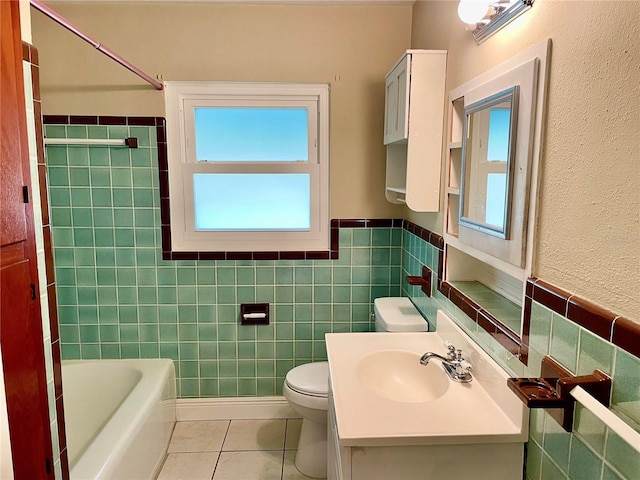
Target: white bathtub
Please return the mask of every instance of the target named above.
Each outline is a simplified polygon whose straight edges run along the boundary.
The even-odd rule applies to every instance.
[[[153,480],[162,464],[175,423],[175,376],[173,362],[165,359],[137,360],[83,360],[62,362],[64,406],[68,454],[71,480]]]

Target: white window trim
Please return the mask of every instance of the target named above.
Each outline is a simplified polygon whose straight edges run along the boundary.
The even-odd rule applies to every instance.
[[[330,249],[329,199],[329,86],[324,84],[247,83],[202,82],[165,82],[165,100],[167,127],[168,168],[171,223],[171,250],[179,252],[247,251],[321,251]],[[212,171],[230,173],[311,173],[311,230],[304,231],[203,232],[195,230],[193,208],[193,201],[185,201],[193,196],[192,173],[204,173]],[[279,101],[286,101],[293,105],[317,108],[317,118],[309,118],[309,157],[307,162],[196,162],[195,155],[193,132],[193,119],[186,112],[192,111],[193,107],[224,103],[238,105],[238,101],[249,101],[254,105],[277,105]]]

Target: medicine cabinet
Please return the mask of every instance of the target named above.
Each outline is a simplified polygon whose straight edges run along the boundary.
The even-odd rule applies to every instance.
[[[386,198],[392,203],[406,203],[411,210],[422,212],[435,212],[439,211],[442,132],[445,98],[446,51],[432,50],[407,50],[386,76],[385,89],[384,143],[387,149],[386,156]]]
[[[550,40],[537,45],[451,91],[448,100],[447,145],[445,155],[446,178],[444,232],[446,247],[444,280],[493,315],[516,338],[522,337],[522,307],[526,280],[532,273],[538,190],[538,168],[541,146]],[[498,129],[501,139],[494,133]]]

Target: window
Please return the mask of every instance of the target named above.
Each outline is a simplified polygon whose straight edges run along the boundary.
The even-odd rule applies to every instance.
[[[167,82],[165,92],[167,122],[172,251],[305,251],[328,250],[329,243],[328,85],[309,84],[172,82]]]

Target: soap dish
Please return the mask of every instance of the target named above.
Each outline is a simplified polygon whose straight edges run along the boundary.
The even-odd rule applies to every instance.
[[[534,378],[508,378],[508,387],[526,404],[528,408],[560,408],[564,406],[566,401],[558,396],[555,385],[556,379]]]
[[[528,408],[544,408],[566,431],[572,431],[575,402],[574,398],[570,395],[570,391],[577,386],[581,387],[606,407],[608,408],[611,390],[611,378],[597,369],[590,375],[575,376],[561,365],[550,357],[546,355],[541,362],[541,378],[507,378],[507,385]]]

